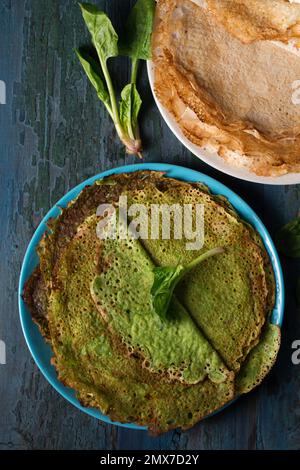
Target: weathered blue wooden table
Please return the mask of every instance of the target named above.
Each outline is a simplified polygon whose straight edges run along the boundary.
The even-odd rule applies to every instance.
[[[293,365],[291,360],[293,340],[300,339],[300,312],[294,301],[294,281],[300,273],[299,262],[282,259],[287,289],[287,297],[282,349],[276,367],[262,386],[221,413],[204,421],[188,432],[172,432],[162,437],[152,438],[144,432],[132,431],[103,424],[83,414],[61,398],[45,380],[35,365],[26,346],[20,327],[17,304],[17,289],[20,266],[27,245],[40,219],[55,202],[69,189],[86,178],[105,169],[135,162],[134,158],[126,156],[107,115],[85,78],[74,54],[74,48],[89,41],[76,0],[0,0],[0,79],[6,83],[6,104],[0,104],[0,270],[1,290],[0,313],[0,339],[6,343],[6,365],[0,365],[0,449],[256,449],[300,449],[300,365]],[[270,187],[243,182],[224,175],[203,164],[184,149],[164,124],[153,102],[144,68],[141,86],[144,99],[142,130],[146,148],[145,161],[176,163],[202,171],[220,180],[237,192],[256,210],[272,234],[280,226],[298,213],[300,202],[300,186]],[[116,25],[120,25],[133,2],[128,0],[98,0],[98,4],[110,14]],[[128,78],[128,65],[126,59],[112,63],[113,76],[123,84]]]

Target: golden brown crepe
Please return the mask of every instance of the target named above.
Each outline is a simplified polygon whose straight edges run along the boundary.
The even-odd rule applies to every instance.
[[[268,39],[274,39],[286,42],[293,38],[297,38],[299,43],[300,33],[300,4],[294,1],[284,0],[205,0],[210,10],[221,24],[225,26],[230,33],[245,43],[249,43],[257,40]],[[199,4],[199,0],[192,0]]]
[[[153,54],[155,66],[155,90],[159,100],[174,116],[185,135],[194,143],[200,146],[213,147],[229,163],[249,169],[259,175],[271,176],[300,171],[300,106],[292,99],[295,94],[295,87],[300,76],[300,56],[271,41],[261,41],[245,44],[230,34],[207,7],[200,6],[189,0],[160,0],[157,9],[153,45]]]

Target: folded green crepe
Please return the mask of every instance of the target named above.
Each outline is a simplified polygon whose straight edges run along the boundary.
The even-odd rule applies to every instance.
[[[249,391],[262,380],[275,360],[280,342],[280,330],[272,328],[272,336],[264,325],[274,300],[274,280],[268,256],[259,237],[253,229],[241,221],[226,201],[211,196],[204,187],[177,182],[155,172],[138,172],[110,177],[84,189],[56,220],[50,222],[50,233],[45,236],[39,246],[40,264],[25,286],[24,298],[43,335],[51,344],[54,354],[53,362],[63,383],[75,389],[82,405],[96,407],[115,420],[147,425],[152,433],[160,433],[177,427],[188,428],[232,399],[234,395]],[[214,246],[225,245],[226,253],[208,260],[187,276],[177,288],[168,317],[170,324],[162,322],[151,309],[149,297],[154,265],[171,265],[188,262],[196,253],[187,253],[179,240],[156,240],[154,244],[133,240],[127,246],[123,240],[99,240],[96,233],[97,218],[96,211],[100,203],[112,203],[118,206],[119,197],[125,194],[133,202],[205,201],[206,226],[204,250]],[[234,375],[241,367],[234,386]],[[219,273],[226,273],[227,283]],[[239,261],[238,256],[246,262]]]
[[[281,335],[280,328],[276,325],[272,324],[268,322],[266,325],[259,343],[252,349],[242,367],[236,381],[236,393],[238,394],[247,393],[260,384],[274,364],[280,347]]]
[[[110,329],[118,335],[127,346],[130,353],[140,355],[144,366],[155,372],[160,372],[188,384],[198,383],[207,376],[212,381],[218,383],[224,382],[228,376],[228,371],[218,355],[205,338],[195,324],[188,313],[175,296],[172,300],[168,317],[163,320],[159,317],[152,306],[151,289],[154,279],[153,269],[155,265],[140,243],[129,234],[124,240],[119,238],[103,240],[101,245],[100,262],[102,273],[94,279],[91,287],[92,293],[96,306],[107,322]]]
[[[254,345],[258,342],[261,331],[271,307],[268,303],[270,290],[273,306],[274,277],[266,273],[265,258],[268,258],[262,243],[258,244],[254,239],[252,231],[223,200],[211,195],[201,186],[158,178],[157,182],[152,183],[139,190],[128,193],[128,204],[141,202],[150,208],[146,216],[150,221],[149,213],[153,202],[161,204],[179,204],[204,205],[204,246],[199,250],[186,250],[186,244],[190,241],[184,238],[177,240],[172,236],[170,240],[154,239],[149,237],[143,241],[144,246],[156,263],[162,266],[175,266],[179,263],[185,265],[204,251],[220,246],[225,247],[225,253],[221,256],[211,258],[202,263],[182,280],[176,291],[177,296],[230,369],[238,372],[241,364]]]

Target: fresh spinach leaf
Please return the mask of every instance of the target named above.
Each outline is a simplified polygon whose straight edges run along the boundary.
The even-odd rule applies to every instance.
[[[300,258],[300,217],[297,217],[291,221],[280,229],[277,233],[275,239],[278,250],[283,254],[289,257],[296,258]]]
[[[131,11],[125,26],[125,32],[121,39],[120,49],[120,53],[133,59],[138,59],[147,60],[151,58],[151,38],[152,34],[155,10],[155,0],[138,0]]]
[[[108,107],[111,113],[110,99],[109,94],[107,88],[102,79],[100,75],[98,65],[94,59],[90,56],[77,49],[75,51],[78,58],[83,68],[91,83],[94,87],[97,93],[98,98]]]
[[[151,287],[152,304],[155,311],[162,319],[166,318],[171,299],[175,289],[178,284],[186,274],[196,267],[199,264],[210,257],[224,252],[224,248],[219,247],[208,251],[202,254],[186,266],[178,265],[175,267],[156,267],[153,269],[154,277],[152,288]]]
[[[108,58],[118,56],[118,36],[110,20],[106,14],[95,6],[87,3],[79,3],[84,20],[92,38],[93,43],[97,51],[100,61],[101,62],[106,63]]]
[[[184,271],[184,267],[179,264],[176,268],[168,267],[155,267],[153,271],[154,273],[154,281],[151,290],[152,299],[152,303],[153,307],[156,312],[161,318],[165,318],[167,313],[172,296],[175,288],[177,284],[181,278],[180,275]]]
[[[109,95],[112,113],[112,117],[121,140],[124,138],[122,128],[120,124],[119,112],[114,88],[109,71],[107,67],[107,58],[118,56],[118,36],[115,31],[110,20],[106,14],[93,5],[86,3],[82,3],[80,6],[83,18],[88,28],[91,35],[93,44],[97,52]]]
[[[135,84],[129,84],[124,87],[121,94],[120,109],[120,119],[123,126],[127,130],[130,137],[134,139],[137,137],[136,131],[138,126],[138,117],[142,102],[142,101],[138,92]]]

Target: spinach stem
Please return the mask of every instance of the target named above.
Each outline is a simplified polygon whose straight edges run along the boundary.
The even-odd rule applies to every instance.
[[[183,275],[184,274],[187,273],[186,272],[191,270],[198,265],[198,264],[212,256],[223,253],[225,251],[223,247],[216,247],[218,248],[214,248],[202,254],[186,266],[185,267]]]
[[[139,63],[139,59],[135,58],[133,58],[132,61],[131,78],[131,82],[132,84],[136,84],[137,79],[137,75]]]
[[[133,85],[136,85],[138,68],[139,64],[139,59],[136,58],[132,58],[131,77],[130,81],[131,85],[131,94],[133,94]],[[137,143],[139,148],[141,144],[140,139],[140,133],[138,123],[136,126],[134,130],[132,124],[132,119],[131,119],[128,125],[128,133],[131,139],[135,140]],[[142,155],[141,151],[138,151],[137,154],[142,159]],[[133,96],[131,101],[132,103],[133,101]]]
[[[129,153],[135,153],[141,158],[140,146],[140,142],[139,138],[136,138],[134,130],[132,128],[132,124],[131,121],[127,129],[123,127],[120,119],[119,110],[114,89],[109,71],[105,60],[102,60],[101,54],[97,51],[106,83],[110,98],[110,106],[106,104],[106,107],[115,124],[117,132],[121,140],[125,144],[126,148]],[[133,61],[136,62],[133,67],[133,77],[136,81],[137,67],[137,61]]]
[[[98,52],[98,56],[100,61],[103,73],[106,83],[110,98],[112,113],[112,117],[115,123],[120,129],[122,128],[119,115],[118,105],[116,99],[114,88],[112,82],[108,68],[105,60],[102,59],[101,54],[97,51]]]
[[[111,106],[107,103],[106,103],[101,100],[104,104],[109,114],[112,119],[113,121],[114,119],[114,117],[113,112]]]
[[[132,116],[128,124],[128,133],[131,139],[135,140],[134,129],[133,131],[132,120]],[[133,95],[133,85],[131,82],[131,95]],[[131,115],[132,113],[132,108],[131,110]],[[132,98],[131,99],[132,101]]]

